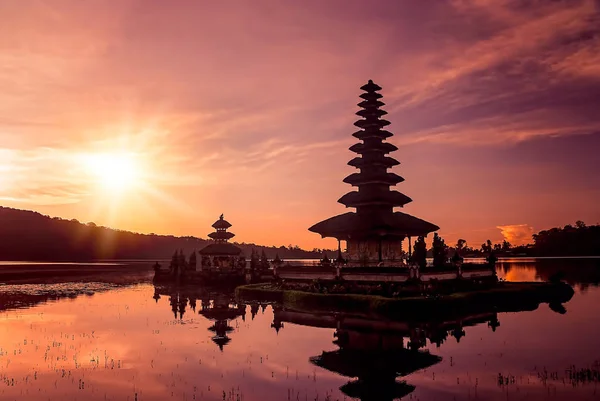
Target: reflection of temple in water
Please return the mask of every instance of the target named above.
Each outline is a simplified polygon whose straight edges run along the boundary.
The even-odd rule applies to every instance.
[[[210,338],[219,348],[222,352],[225,345],[232,341],[228,334],[235,329],[229,323],[239,317],[245,320],[246,304],[237,304],[233,299],[233,295],[214,292],[204,289],[179,288],[166,286],[162,287],[155,286],[155,292],[152,298],[157,302],[161,299],[161,295],[169,296],[169,303],[175,319],[183,319],[188,305],[195,313],[197,305],[197,301],[200,300],[201,304],[198,314],[215,323],[207,329],[215,334]],[[260,306],[256,303],[256,310]]]
[[[208,329],[216,334],[211,338],[214,343],[218,345],[222,352],[225,345],[231,341],[227,334],[234,330],[229,324],[230,321],[240,316],[245,320],[245,314],[246,304],[232,304],[230,297],[219,293],[212,301],[205,299],[202,300],[202,307],[199,314],[210,320],[214,321],[214,324]]]
[[[442,358],[420,348],[427,346],[427,340],[438,347],[450,337],[454,337],[458,343],[465,334],[464,327],[487,323],[490,328],[495,331],[499,324],[496,312],[482,313],[459,316],[451,318],[417,322],[405,321],[389,321],[364,317],[350,316],[338,313],[317,314],[274,308],[274,320],[271,326],[278,331],[283,328],[285,322],[308,326],[335,329],[333,342],[339,349],[332,351],[323,351],[320,355],[311,357],[310,361],[317,366],[353,379],[339,388],[347,396],[364,400],[391,400],[401,398],[412,392],[415,387],[397,379],[439,363]]]

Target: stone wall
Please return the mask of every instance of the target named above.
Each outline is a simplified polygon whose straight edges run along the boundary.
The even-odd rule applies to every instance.
[[[379,261],[379,242],[376,240],[361,241],[357,240],[347,240],[347,252],[349,260],[360,261],[367,258],[371,261]],[[402,241],[398,240],[382,240],[381,243],[382,259],[385,261],[399,261],[402,255]]]
[[[281,279],[294,281],[331,280],[338,278],[348,281],[357,282],[405,282],[411,278],[418,279],[423,282],[428,282],[432,280],[444,281],[447,280],[454,280],[460,277],[467,279],[474,279],[494,276],[495,272],[494,267],[486,266],[476,270],[461,271],[457,268],[441,271],[430,271],[420,272],[418,267],[413,267],[410,269],[400,269],[396,272],[387,269],[377,272],[377,268],[373,268],[373,272],[352,272],[351,269],[346,270],[333,267],[329,268],[324,267],[319,269],[313,267],[309,269],[297,267],[278,268],[274,273]]]

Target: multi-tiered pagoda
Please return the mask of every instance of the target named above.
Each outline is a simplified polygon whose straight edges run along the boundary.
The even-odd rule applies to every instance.
[[[245,258],[241,255],[242,251],[239,247],[227,242],[236,235],[227,231],[232,225],[225,220],[223,215],[211,226],[216,230],[208,235],[214,242],[208,245],[198,252],[202,255],[201,266],[202,270],[209,270],[213,269],[226,270],[232,270],[243,269],[245,266]]]
[[[391,261],[398,260],[402,253],[402,242],[406,237],[417,236],[425,236],[429,233],[438,230],[438,226],[404,213],[395,211],[394,207],[402,207],[412,201],[408,196],[389,188],[405,180],[400,176],[387,170],[400,162],[386,155],[398,149],[394,145],[385,141],[393,133],[382,129],[391,123],[381,118],[388,113],[380,108],[385,104],[381,101],[382,95],[377,92],[382,88],[370,81],[360,89],[366,92],[360,95],[363,100],[357,105],[362,109],[355,114],[363,118],[353,124],[361,129],[352,135],[362,141],[350,147],[350,150],[360,155],[351,160],[348,164],[360,170],[350,175],[343,180],[358,189],[341,197],[338,201],[348,207],[356,208],[356,212],[350,212],[327,219],[312,226],[309,230],[318,233],[323,237],[331,237],[347,241],[347,249],[350,260],[363,263]]]

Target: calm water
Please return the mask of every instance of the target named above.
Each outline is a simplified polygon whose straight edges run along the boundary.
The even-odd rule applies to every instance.
[[[203,293],[190,305],[188,295],[144,284],[126,287],[102,284],[24,285],[0,287],[0,400],[343,400],[375,387],[386,393],[377,399],[452,400],[488,399],[495,400],[600,400],[598,373],[600,369],[599,269],[597,261],[504,261],[499,268],[499,275],[508,280],[544,280],[561,266],[570,268],[565,279],[576,287],[576,295],[565,306],[566,314],[556,313],[545,304],[532,311],[464,316],[461,326],[458,321],[432,323],[423,332],[406,322],[382,322],[386,329],[366,330],[374,322],[347,319],[338,324],[334,315],[313,315],[293,313],[266,305],[236,305],[225,295]],[[424,340],[424,346],[415,352],[405,350],[411,344],[417,348]],[[402,374],[394,381],[395,372]],[[431,337],[441,345],[432,344]]]

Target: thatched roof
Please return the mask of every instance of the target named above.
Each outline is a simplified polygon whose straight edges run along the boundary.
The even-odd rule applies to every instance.
[[[198,252],[202,255],[214,255],[235,256],[240,255],[243,251],[235,245],[228,243],[213,243],[208,245]]]
[[[318,223],[309,228],[310,231],[321,234],[322,237],[331,237],[343,240],[354,238],[383,237],[388,236],[394,237],[417,236],[424,236],[431,232],[439,230],[438,226],[410,215],[399,212],[395,212],[383,218],[379,218],[366,215],[360,215],[353,212],[349,212],[344,214],[338,215],[325,220]]]

